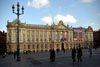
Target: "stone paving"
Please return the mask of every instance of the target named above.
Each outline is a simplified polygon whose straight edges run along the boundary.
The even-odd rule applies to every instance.
[[[9,55],[4,58],[0,58],[0,67],[100,67],[100,48],[96,50],[93,49],[93,54],[91,58],[89,56],[88,49],[83,49],[83,55],[82,60],[84,60],[80,63],[75,62],[74,64],[73,64],[71,56],[71,50],[66,50],[64,54],[63,51],[61,51],[58,53],[56,53],[56,58],[55,62],[50,62],[49,56],[49,52],[43,52],[33,53],[25,54],[21,54],[21,61],[19,62],[14,59],[13,55]]]

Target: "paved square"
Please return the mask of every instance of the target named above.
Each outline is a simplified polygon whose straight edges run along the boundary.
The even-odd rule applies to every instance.
[[[64,54],[63,51],[61,51],[58,53],[56,53],[56,58],[55,62],[50,62],[49,56],[49,52],[40,52],[36,53],[32,52],[34,53],[25,54],[21,54],[21,60],[22,61],[18,62],[14,59],[13,55],[9,55],[4,58],[1,58],[0,61],[0,67],[100,67],[100,49],[94,50],[93,48],[93,54],[91,58],[89,56],[88,49],[83,49],[83,53],[82,60],[84,60],[80,63],[77,63],[77,62],[73,64],[71,54],[71,50],[66,50]]]

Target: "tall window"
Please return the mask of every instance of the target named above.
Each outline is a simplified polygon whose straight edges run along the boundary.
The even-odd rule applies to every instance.
[[[38,43],[39,39],[39,31],[36,31],[36,40]]]
[[[49,36],[49,41],[51,41],[51,38]]]
[[[45,48],[47,48],[47,44],[45,44]]]
[[[38,50],[39,46],[37,43],[37,48]]]
[[[30,49],[30,45],[28,45],[28,49]]]
[[[43,44],[41,44],[41,48],[43,48]]]
[[[57,49],[59,47],[58,43],[57,45]]]
[[[37,43],[39,41],[37,37],[36,39]]]
[[[41,37],[41,41],[42,43],[42,39]]]
[[[47,31],[45,31],[45,32],[44,35],[45,33],[44,39],[45,37],[45,41],[47,41]]]
[[[30,31],[29,30],[27,31],[28,35],[28,41],[30,41]]]
[[[24,49],[26,49],[26,46],[24,44]]]
[[[52,44],[50,44],[50,48],[52,48]]]
[[[34,41],[33,35],[32,37],[32,41]]]
[[[28,41],[30,41],[30,36],[28,36]]]
[[[32,32],[32,41],[34,41],[34,29]]]
[[[46,37],[45,40],[46,41],[47,41]]]
[[[43,34],[42,30],[41,32],[40,30],[40,40],[42,43]]]
[[[34,43],[32,46],[33,50],[34,48]]]

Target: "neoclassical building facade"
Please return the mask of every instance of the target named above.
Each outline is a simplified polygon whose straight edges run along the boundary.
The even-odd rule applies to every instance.
[[[55,24],[49,25],[41,25],[27,24],[24,22],[23,24],[20,20],[19,23],[19,40],[20,48],[20,52],[27,51],[32,51],[36,52],[41,51],[48,51],[52,48],[54,48],[56,51],[56,49],[60,49],[61,50],[63,46],[64,48],[65,49],[69,49],[74,48],[72,47],[78,48],[79,43],[80,44],[82,48],[88,47],[90,44],[92,47],[93,43],[93,30],[90,26],[87,28],[81,28],[83,27],[75,28],[69,27],[69,25],[65,26],[67,25],[64,25],[63,21],[59,21],[59,22],[56,26]],[[7,21],[7,52],[12,52],[16,51],[17,47],[17,24],[18,20],[17,19],[11,22]],[[74,32],[75,30],[76,29],[81,29],[81,33],[80,35]],[[75,39],[74,37],[80,37],[81,35],[81,39],[78,40],[77,38]]]

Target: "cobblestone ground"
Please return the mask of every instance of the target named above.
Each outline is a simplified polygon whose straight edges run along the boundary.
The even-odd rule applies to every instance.
[[[63,51],[61,51],[58,53],[56,53],[56,58],[55,62],[50,62],[49,56],[49,52],[43,52],[33,53],[25,54],[21,54],[21,61],[20,62],[16,61],[13,57],[13,55],[9,55],[4,58],[0,58],[0,67],[100,67],[100,48],[96,50],[93,49],[93,54],[91,58],[89,56],[88,49],[83,49],[83,53],[82,62],[80,63],[75,62],[74,64],[73,64],[71,56],[71,50],[66,50],[64,54]]]

